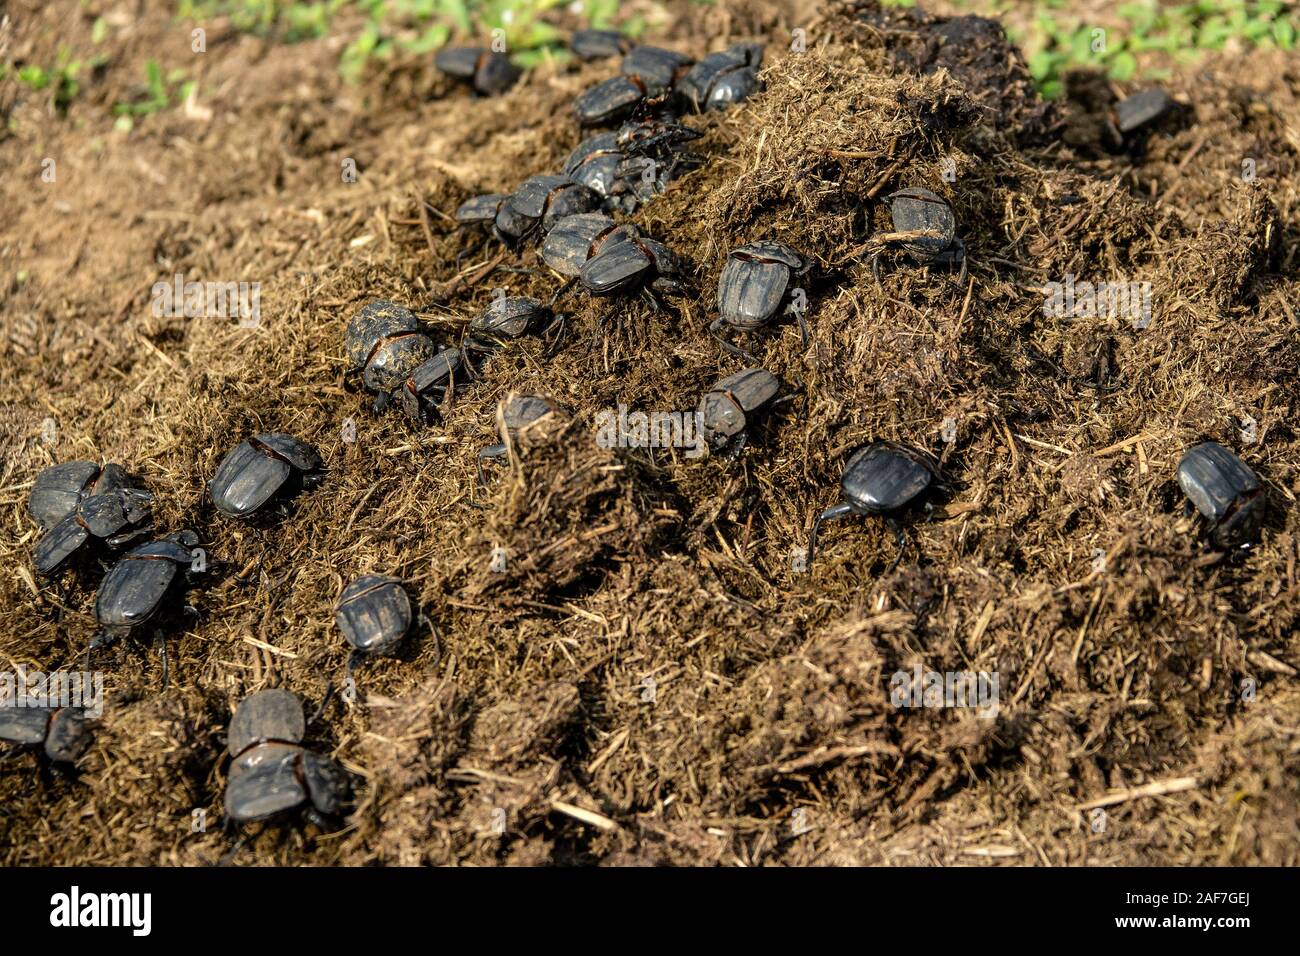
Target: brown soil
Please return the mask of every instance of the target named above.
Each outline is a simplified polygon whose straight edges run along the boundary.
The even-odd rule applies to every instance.
[[[1296,864],[1298,853],[1297,431],[1300,78],[1294,62],[1264,51],[1205,61],[1168,84],[1188,111],[1133,154],[1107,154],[1083,133],[1115,91],[1076,78],[1077,103],[1037,102],[1012,49],[988,30],[955,47],[932,18],[842,5],[816,15],[775,3],[680,4],[654,39],[698,55],[740,38],[771,37],[763,93],[741,108],[694,120],[708,161],[636,215],[637,225],[692,259],[697,292],[657,313],[645,303],[568,298],[569,339],[553,360],[536,339],[496,355],[458,393],[445,424],[417,429],[392,412],[375,418],[345,379],[341,329],[360,303],[382,296],[411,305],[449,342],[498,286],[547,298],[558,282],[534,256],[478,252],[448,221],[459,201],[557,167],[579,138],[566,105],[613,64],[540,68],[503,98],[476,101],[415,59],[389,64],[353,89],[335,74],[339,42],[273,45],[210,24],[207,55],[189,54],[189,29],[151,1],[139,17],[110,8],[110,59],[62,119],[24,87],[0,91],[5,339],[0,398],[6,409],[0,631],[3,666],[77,669],[94,628],[95,571],[37,587],[27,557],[38,534],[23,510],[28,484],[43,465],[77,457],[127,462],[158,496],[160,527],[198,529],[214,563],[190,596],[202,615],[171,630],[172,688],[149,641],[127,640],[100,654],[111,698],[76,780],[23,756],[0,768],[0,859],[9,863],[212,864],[232,846],[217,828],[191,833],[194,808],[220,820],[230,708],[253,690],[278,684],[316,704],[347,659],[331,610],[344,582],[367,570],[402,575],[441,635],[358,671],[365,704],[333,700],[312,741],[365,777],[358,810],[337,834],[293,822],[253,829],[237,863]],[[737,462],[598,448],[592,419],[601,408],[688,409],[713,381],[742,367],[706,333],[726,249],[771,236],[811,255],[809,347],[789,323],[742,341],[796,391]],[[834,502],[845,451],[873,437],[912,443],[942,462],[936,495],[910,518],[903,563],[882,521],[858,518],[828,524],[811,574],[791,570],[815,513]],[[281,523],[255,529],[218,517],[203,489],[224,452],[253,431],[289,431],[319,446],[330,473]],[[1172,476],[1183,449],[1208,437],[1234,447],[1266,482],[1269,505],[1259,546],[1232,560],[1205,550]],[[873,279],[870,236],[889,227],[880,198],[901,185],[924,185],[951,199],[969,255],[969,281],[885,254]],[[180,271],[200,280],[261,281],[262,326],[151,315],[150,287]],[[1000,714],[891,707],[889,675],[915,667],[999,673]],[[1044,317],[1040,285],[1065,278],[1152,283],[1153,323]],[[91,18],[79,4],[17,0],[0,44],[15,62],[51,62],[60,41],[88,52]],[[494,440],[498,402],[511,391],[550,394],[566,411],[474,490],[475,453]],[[109,113],[154,56],[200,80],[197,110],[169,109],[116,133]],[[1110,797],[1104,831],[1093,833],[1089,804]],[[794,26],[808,30],[807,53],[785,52]],[[42,158],[57,159],[57,182],[40,181]],[[494,546],[507,550],[506,573],[489,568]],[[39,436],[46,416],[58,424],[53,448]],[[360,181],[341,181],[350,156]]]

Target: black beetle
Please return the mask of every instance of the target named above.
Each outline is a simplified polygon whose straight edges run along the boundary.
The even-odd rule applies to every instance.
[[[498,346],[505,341],[520,338],[531,333],[549,335],[552,328],[563,323],[563,316],[555,316],[549,307],[530,297],[520,296],[499,296],[470,322],[467,332],[467,346],[483,350]]]
[[[808,565],[812,563],[819,529],[822,521],[840,518],[849,514],[882,515],[895,535],[900,551],[886,573],[891,572],[901,559],[906,540],[896,515],[919,497],[934,480],[934,471],[918,452],[890,442],[875,442],[860,447],[851,454],[843,470],[841,481],[843,501],[823,511],[816,519],[812,529],[808,551]]]
[[[580,125],[585,126],[612,125],[634,115],[671,115],[675,112],[672,91],[669,87],[656,85],[636,75],[620,75],[603,81],[575,98],[572,109]]]
[[[1145,127],[1153,125],[1170,113],[1174,106],[1174,100],[1162,89],[1156,87],[1139,92],[1124,99],[1115,106],[1112,122],[1120,134],[1126,136]]]
[[[493,225],[503,203],[509,198],[509,194],[486,194],[470,198],[459,205],[453,216],[461,227],[489,227]]]
[[[414,370],[396,392],[404,413],[412,420],[427,423],[434,417],[437,406],[454,393],[455,376],[464,363],[464,355],[461,349],[452,347],[441,349],[429,360]]]
[[[78,503],[76,508],[38,541],[33,551],[33,563],[38,573],[51,577],[68,567],[72,559],[90,541],[104,541],[109,547],[118,548],[142,536],[150,530],[153,496],[147,492],[137,489],[126,488],[89,496]]]
[[[85,709],[77,707],[24,706],[0,703],[0,741],[13,745],[0,759],[5,759],[25,750],[39,748],[51,762],[58,764],[73,764],[85,751],[91,739]]]
[[[681,263],[676,254],[658,242],[638,236],[628,236],[625,241],[605,245],[583,265],[579,275],[580,282],[592,295],[607,296],[628,293],[643,289],[670,296],[685,295],[685,288],[680,279]],[[651,302],[658,306],[651,295]]]
[[[1188,508],[1194,507],[1210,524],[1209,540],[1215,547],[1229,549],[1245,543],[1257,533],[1262,513],[1263,489],[1258,477],[1232,452],[1217,442],[1210,441],[1194,446],[1182,456],[1177,469],[1178,483],[1189,499]]]
[[[349,673],[353,669],[355,661],[362,656],[391,654],[412,626],[413,614],[410,600],[400,579],[376,574],[366,574],[351,582],[342,592],[335,609],[335,623],[353,650],[348,665]]]
[[[679,90],[697,112],[721,109],[746,99],[761,86],[757,76],[763,60],[763,45],[742,43],[731,46],[727,50],[710,54],[695,64],[679,84]]]
[[[697,409],[704,438],[715,453],[730,446],[732,457],[738,456],[747,441],[750,417],[773,401],[781,388],[780,379],[762,367],[752,367],[723,379],[713,386],[700,400]]]
[[[702,135],[696,131],[677,123],[654,120],[626,124],[616,132],[605,132],[585,139],[570,155],[565,166],[566,174],[604,197],[606,208],[633,213],[638,205],[664,189],[667,183],[682,173],[698,166],[701,159],[683,148],[683,144]]]
[[[533,395],[523,395],[509,397],[501,411],[501,425],[504,431],[503,438],[511,439],[522,429],[557,410],[547,399]],[[478,454],[477,475],[480,485],[486,485],[486,480],[482,468],[482,462],[487,459],[501,457],[507,455],[507,444],[503,442],[484,447]]]
[[[307,729],[302,705],[296,695],[282,689],[268,689],[252,694],[238,705],[229,725],[227,744],[232,758],[223,802],[228,821],[238,824],[267,819],[309,804],[307,818],[324,829],[335,829],[339,816],[352,799],[352,775],[331,758],[309,751],[301,745]]]
[[[539,228],[546,233],[558,220],[571,215],[599,210],[603,202],[600,194],[566,176],[542,175],[529,178],[502,204],[495,220],[495,233],[508,244],[513,245],[532,237]]]
[[[793,278],[807,272],[810,267],[810,261],[786,244],[765,239],[732,250],[720,274],[717,299],[719,316],[709,327],[715,334],[725,325],[744,331],[753,330],[769,323],[784,311],[795,311],[803,341],[807,342],[808,334],[802,308],[794,307],[791,283]],[[730,351],[740,353],[737,349],[722,340],[723,345]]]
[[[888,197],[894,232],[878,238],[879,242],[899,245],[903,250],[922,263],[944,266],[960,264],[962,280],[966,273],[965,245],[956,235],[956,222],[952,208],[942,197],[922,187],[910,187],[895,192]],[[872,256],[872,271],[878,276],[878,256]]]
[[[283,502],[300,490],[313,487],[323,478],[323,463],[316,449],[292,436],[280,433],[269,433],[250,437],[236,446],[223,458],[209,486],[211,499],[219,511],[231,517],[248,517],[276,499]]]
[[[193,549],[198,545],[198,537],[191,531],[181,531],[142,545],[129,552],[110,569],[101,583],[96,596],[95,611],[101,630],[91,641],[87,653],[109,644],[155,619],[169,595],[183,589],[194,559]],[[160,633],[158,640],[161,650],[165,688],[168,681],[168,662],[166,645]]]
[[[630,47],[630,41],[617,30],[584,29],[573,32],[569,44],[570,50],[579,58],[585,60],[602,59],[625,54]]]
[[[517,81],[521,71],[511,63],[508,55],[476,47],[444,47],[435,56],[435,67],[445,74],[458,78],[471,81],[476,92],[483,95],[491,95],[503,93]]]
[[[587,261],[605,245],[625,241],[638,233],[633,225],[618,225],[608,216],[598,213],[586,213],[567,217],[557,223],[547,236],[541,247],[541,255],[544,262],[556,272],[570,278],[577,278]]]
[[[122,466],[116,463],[109,463],[101,467],[90,461],[79,460],[57,464],[44,469],[35,477],[28,499],[28,512],[44,531],[48,531],[73,512],[84,498],[128,487],[130,480]]]
[[[421,329],[418,321],[411,310],[387,300],[375,300],[368,303],[353,316],[345,330],[344,343],[351,373],[360,372],[363,386],[376,394],[373,407],[377,413],[388,405],[391,393],[419,366],[433,357],[437,350],[432,340]]]
[[[620,71],[623,75],[638,77],[649,87],[672,88],[681,74],[694,62],[691,57],[668,49],[646,45],[640,45],[629,51],[621,62]]]

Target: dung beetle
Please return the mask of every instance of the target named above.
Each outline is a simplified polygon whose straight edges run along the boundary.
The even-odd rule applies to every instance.
[[[1152,126],[1169,114],[1174,109],[1174,101],[1162,88],[1154,87],[1125,98],[1115,106],[1112,121],[1121,136],[1127,136],[1145,127]]]
[[[747,442],[750,417],[776,399],[781,386],[780,379],[762,367],[752,367],[723,379],[713,386],[701,399],[697,408],[704,438],[715,453],[730,447],[730,457],[737,457]]]
[[[618,178],[619,165],[625,160],[625,155],[619,144],[619,134],[611,130],[584,138],[567,159],[564,168],[565,175],[605,197],[609,196]]]
[[[521,430],[557,410],[547,399],[533,395],[522,395],[509,398],[501,410],[501,423],[505,433],[503,437],[512,438]],[[479,485],[487,485],[482,468],[482,463],[485,459],[502,457],[507,454],[507,444],[503,442],[484,447],[478,454],[477,473]]]
[[[223,458],[209,486],[211,499],[219,511],[231,517],[244,518],[252,515],[273,501],[285,502],[300,490],[314,487],[323,477],[323,463],[316,449],[294,437],[283,433],[267,433],[248,438],[236,446]]]
[[[128,487],[129,478],[122,466],[116,463],[109,463],[101,467],[90,461],[78,460],[57,464],[44,469],[35,477],[28,499],[28,513],[47,532],[73,512],[84,498]]]
[[[335,609],[335,623],[352,649],[348,664],[349,674],[353,669],[356,661],[363,656],[392,654],[410,629],[413,621],[411,602],[400,579],[376,574],[366,574],[351,582],[342,592]]]
[[[139,489],[123,488],[85,498],[77,504],[76,508],[38,541],[33,551],[33,564],[38,572],[46,576],[53,576],[68,567],[74,557],[91,541],[104,541],[110,548],[118,548],[148,533],[152,510],[153,495]]]
[[[602,59],[625,54],[630,46],[630,41],[617,30],[584,29],[573,32],[569,44],[569,49],[579,58],[583,60]]]
[[[586,213],[567,217],[559,221],[547,236],[541,247],[541,255],[544,262],[556,272],[570,278],[577,278],[587,261],[606,245],[624,241],[638,233],[633,225],[618,225],[608,216],[598,213]]]
[[[502,204],[495,220],[495,233],[509,245],[515,245],[532,237],[539,228],[546,233],[558,220],[571,215],[598,210],[603,203],[600,194],[566,176],[542,175],[529,178]]]
[[[198,541],[197,534],[188,530],[175,533],[140,546],[127,553],[108,572],[101,583],[96,596],[95,611],[101,630],[91,641],[87,653],[108,645],[155,619],[168,597],[183,589]],[[159,633],[165,686],[168,681],[168,661],[165,641]]]
[[[454,391],[456,374],[465,362],[461,348],[442,348],[429,360],[413,371],[396,392],[404,413],[412,420],[427,424],[435,415],[437,406],[447,399]]]
[[[466,228],[479,227],[489,227],[493,225],[503,203],[509,198],[509,194],[487,194],[473,197],[460,204],[455,213],[454,217],[459,225]]]
[[[8,751],[0,756],[2,760],[28,749],[39,749],[54,764],[73,764],[85,751],[90,741],[88,719],[83,708],[73,707],[28,706],[0,703],[0,741],[12,745]]]
[[[1182,456],[1177,469],[1178,484],[1188,498],[1188,511],[1193,506],[1210,523],[1209,539],[1216,548],[1229,549],[1242,545],[1257,533],[1262,513],[1263,489],[1258,477],[1241,459],[1219,443],[1211,441],[1194,446]]]
[[[679,76],[694,62],[691,57],[668,49],[646,45],[640,45],[635,47],[626,54],[621,62],[620,71],[624,76],[639,77],[647,86],[670,88],[674,86]]]
[[[727,50],[710,54],[695,64],[679,84],[679,91],[697,112],[717,110],[746,99],[761,86],[757,76],[763,60],[763,45],[742,43],[731,46]]]
[[[434,66],[445,74],[461,79],[471,81],[476,92],[485,96],[503,93],[517,81],[521,71],[511,63],[508,55],[476,47],[444,47],[435,55]]]
[[[716,334],[725,325],[743,331],[753,330],[768,324],[784,311],[795,311],[804,344],[809,339],[802,308],[793,308],[792,278],[808,272],[810,261],[786,244],[765,239],[731,250],[719,277],[718,298],[719,317],[708,328]],[[719,339],[729,351],[744,354],[724,340]]]
[[[601,133],[583,140],[570,155],[564,168],[566,174],[604,197],[606,208],[632,213],[642,203],[663,190],[667,183],[682,173],[698,166],[701,159],[683,148],[683,144],[701,136],[699,132],[677,123],[658,120],[646,120],[626,124],[616,132]]]
[[[581,126],[611,126],[633,115],[673,114],[672,89],[666,86],[653,84],[636,75],[620,75],[603,81],[576,97],[572,107],[574,115]]]
[[[352,317],[345,331],[344,343],[351,373],[360,372],[362,385],[376,394],[373,407],[377,414],[387,406],[390,395],[415,369],[435,355],[436,348],[432,340],[421,330],[418,320],[410,310],[388,300],[375,300],[368,303]]]
[[[894,533],[900,551],[886,573],[892,572],[901,559],[906,540],[896,516],[920,496],[932,483],[935,474],[919,452],[890,442],[874,442],[855,449],[846,464],[841,477],[842,502],[825,510],[816,518],[811,533],[807,559],[810,567],[813,560],[818,532],[822,521],[841,518],[849,514],[881,515]]]
[[[685,288],[680,279],[681,263],[676,254],[658,242],[638,236],[628,236],[625,241],[605,245],[584,264],[579,274],[579,281],[592,295],[604,297],[644,290],[670,296],[685,295]],[[650,296],[652,302],[657,309],[659,304]]]
[[[562,328],[564,318],[553,314],[550,308],[533,298],[521,296],[499,296],[472,320],[467,331],[467,346],[484,350],[498,346],[507,340],[517,339],[532,333],[547,335],[558,325]]]
[[[894,233],[878,237],[878,242],[897,245],[913,258],[923,263],[940,266],[960,265],[963,281],[966,273],[965,245],[956,235],[956,222],[952,208],[942,197],[922,187],[910,187],[895,192],[888,197]],[[872,257],[873,272],[878,276],[878,255]]]
[[[306,817],[324,829],[335,829],[340,815],[352,798],[352,775],[332,759],[302,747],[307,725],[301,703],[297,696],[283,689],[268,689],[254,693],[239,704],[231,720],[227,737],[228,749],[232,757],[224,799],[227,818],[233,825],[267,819],[308,805]]]

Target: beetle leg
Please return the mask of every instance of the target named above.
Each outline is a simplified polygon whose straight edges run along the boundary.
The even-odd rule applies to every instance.
[[[543,338],[549,342],[543,356],[549,358],[555,355],[563,338],[567,324],[567,316],[563,313],[557,313],[543,333]],[[554,341],[550,341],[552,332],[558,328],[554,335]]]
[[[163,675],[163,684],[161,692],[165,693],[169,686],[169,658],[166,639],[161,632],[155,632],[154,641],[155,646],[158,647],[160,653]]]
[[[885,571],[886,575],[891,574],[899,565],[903,556],[907,541],[905,533],[901,524],[893,515],[884,517],[886,524],[894,533],[898,551],[893,561]]]
[[[748,441],[748,432],[742,430],[733,443],[731,448],[727,452],[727,459],[731,462],[738,460]]]
[[[22,745],[15,745],[4,752],[0,754],[0,762],[5,762],[21,753],[23,749]]]
[[[822,522],[826,520],[835,520],[853,512],[852,506],[846,502],[842,502],[821,512],[815,521],[810,535],[807,559],[808,565],[810,568],[814,558],[817,536]]]
[[[799,310],[795,312],[801,336],[802,347],[806,349],[809,343],[809,333],[808,326],[803,314],[803,310]]]
[[[759,364],[758,359],[748,352],[729,342],[719,334],[715,334],[715,338],[725,351],[733,355],[744,359],[752,364]]]
[[[378,415],[382,414],[387,407],[391,399],[390,393],[381,390],[376,396],[372,404],[372,410],[373,414]]]
[[[569,291],[578,280],[576,276],[568,280],[559,287],[553,295],[549,302],[548,307],[553,308],[556,303],[563,295]]]
[[[487,482],[482,467],[482,461],[486,458],[494,458],[503,456],[507,454],[507,449],[506,445],[502,443],[487,446],[480,451],[477,456],[476,467],[478,482],[480,486],[486,486]]]
[[[315,712],[307,722],[307,726],[310,726],[320,719],[331,700],[335,691],[335,687],[332,680],[328,682],[326,692],[319,706]]]
[[[441,635],[439,630],[427,616],[422,611],[419,615],[418,620],[422,626],[427,627],[434,640],[435,655],[434,660],[434,667],[436,667],[441,663],[442,653],[442,648]]]
[[[873,277],[878,287],[883,288],[880,278],[880,272],[879,268],[880,252],[874,252],[871,257],[871,266]]]

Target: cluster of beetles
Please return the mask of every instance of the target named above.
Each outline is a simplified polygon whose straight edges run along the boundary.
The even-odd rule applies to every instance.
[[[527,334],[545,336],[557,348],[565,330],[555,302],[576,285],[596,297],[643,295],[651,304],[688,290],[679,256],[616,215],[627,216],[701,161],[687,146],[701,134],[678,121],[685,112],[722,109],[760,90],[761,44],[738,44],[695,61],[671,50],[631,44],[616,31],[585,30],[574,34],[570,47],[582,59],[622,56],[620,72],[576,97],[572,112],[582,128],[606,128],[583,139],[558,174],[530,177],[511,193],[476,196],[458,207],[457,222],[515,250],[540,244],[540,259],[564,281],[549,303],[501,294],[469,323],[459,345],[439,344],[410,309],[387,300],[370,301],[350,319],[343,338],[351,379],[373,394],[376,414],[393,405],[423,423],[446,411],[458,381],[473,378],[475,358]],[[28,512],[42,530],[31,557],[35,569],[45,579],[98,564],[103,573],[94,605],[99,630],[86,653],[126,634],[159,627],[169,611],[183,609],[192,571],[201,569],[197,535],[188,529],[155,536],[151,494],[118,463],[71,461],[48,467],[34,479]],[[298,810],[325,826],[338,821],[351,799],[355,780],[338,762],[303,745],[310,725],[300,698],[277,687],[252,694],[238,705],[228,727],[227,821],[233,826]],[[796,283],[813,265],[808,257],[778,240],[758,239],[730,251],[720,273],[712,332],[730,353],[752,358],[720,333],[754,333],[791,314],[806,342],[806,297]],[[226,517],[246,521],[285,513],[293,497],[318,485],[326,473],[317,449],[290,434],[250,435],[225,454],[207,486],[212,505]],[[903,521],[937,481],[938,465],[924,451],[892,442],[875,441],[852,450],[842,471],[840,502],[815,515],[806,553],[811,564],[822,522],[852,515],[880,515],[895,533],[900,561],[905,545]],[[1210,440],[1185,451],[1176,474],[1189,505],[1203,516],[1210,546],[1227,550],[1248,546],[1259,531],[1263,496],[1259,478],[1230,449]],[[368,573],[346,585],[335,608],[336,625],[351,649],[347,672],[367,656],[392,654],[419,619],[401,579]],[[952,206],[922,187],[907,187],[887,197],[894,229],[877,244],[928,267],[966,267]],[[701,396],[697,407],[704,436],[713,452],[739,455],[755,416],[782,400],[783,383],[756,363],[719,381]],[[77,708],[0,708],[0,739],[15,750],[38,749],[56,764],[73,764],[88,744],[89,723]],[[435,65],[485,95],[502,93],[520,76],[504,52],[456,46],[439,52]],[[1158,118],[1170,105],[1161,91],[1148,91],[1119,104],[1114,125],[1125,136]],[[546,397],[526,395],[510,399],[502,413],[503,439],[558,409]],[[480,462],[506,453],[502,442],[479,452]],[[166,645],[158,631],[166,687]]]

